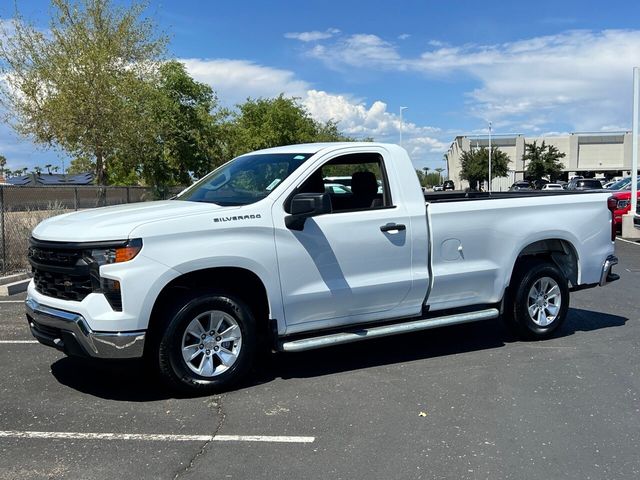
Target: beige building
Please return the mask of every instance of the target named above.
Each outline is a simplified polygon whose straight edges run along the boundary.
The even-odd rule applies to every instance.
[[[508,177],[494,178],[492,188],[495,191],[507,190],[514,181],[523,179],[525,167],[522,160],[525,149],[525,143],[542,142],[555,146],[566,155],[561,161],[565,165],[563,179],[567,180],[575,175],[582,175],[586,177],[612,177],[630,175],[632,152],[632,132],[609,132],[605,133],[574,133],[566,135],[533,137],[521,135],[492,135],[492,145],[498,148],[510,157]],[[466,188],[469,183],[460,180],[460,157],[462,152],[489,145],[488,135],[480,136],[459,136],[455,138],[445,156],[449,178],[454,181],[456,188]]]

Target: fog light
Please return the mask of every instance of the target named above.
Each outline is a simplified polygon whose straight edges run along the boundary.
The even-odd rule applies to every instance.
[[[122,304],[121,289],[119,281],[106,278],[101,278],[101,289],[103,294],[114,311],[122,311]]]

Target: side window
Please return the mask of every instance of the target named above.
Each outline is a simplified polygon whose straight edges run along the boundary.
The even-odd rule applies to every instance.
[[[382,157],[378,154],[351,154],[338,157],[325,164],[313,173],[301,186],[298,190],[299,193],[328,193],[331,197],[333,211],[337,212],[381,208],[392,206],[386,173]]]

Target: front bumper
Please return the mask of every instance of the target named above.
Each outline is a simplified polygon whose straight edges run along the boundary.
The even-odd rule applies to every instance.
[[[619,275],[612,273],[612,267],[618,264],[618,258],[613,255],[609,255],[603,264],[601,276],[599,284],[601,286],[603,286],[619,279]]]
[[[69,355],[108,359],[121,359],[142,357],[144,349],[145,331],[121,332],[93,332],[82,315],[76,313],[60,310],[41,304],[31,297],[25,301],[27,317],[32,334],[42,344],[53,347],[65,352]]]

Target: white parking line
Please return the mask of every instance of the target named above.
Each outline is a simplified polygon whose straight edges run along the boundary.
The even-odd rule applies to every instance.
[[[0,344],[32,344],[39,343],[37,340],[0,340]]]
[[[180,442],[189,441],[210,441],[233,442],[260,442],[283,443],[313,443],[316,437],[300,436],[273,436],[251,435],[184,435],[162,434],[137,434],[115,433],[97,433],[63,432],[21,431],[10,431],[0,431],[0,438],[57,439],[105,440],[126,440],[149,441],[176,441]]]
[[[2,300],[1,302],[0,300],[0,304],[8,303],[9,304],[13,303],[17,304],[20,303],[24,304],[26,302],[23,300]]]
[[[640,243],[636,242],[638,241],[632,241],[621,238],[618,237],[617,240],[627,243],[632,244],[639,246],[640,246]]]

